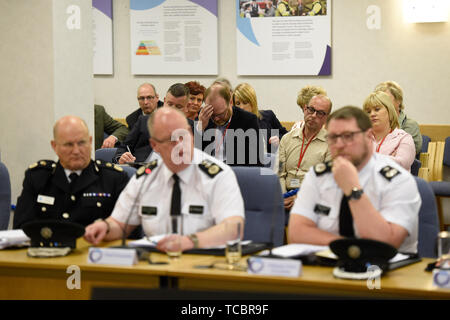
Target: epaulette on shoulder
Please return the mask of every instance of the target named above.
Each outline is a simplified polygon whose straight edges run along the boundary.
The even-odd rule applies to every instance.
[[[119,166],[110,162],[108,162],[101,160],[96,160],[95,163],[95,169],[98,173],[99,172],[99,168],[105,168],[113,170],[120,172],[121,172],[125,171]]]
[[[204,160],[199,164],[199,168],[204,172],[210,177],[212,178],[216,176],[217,174],[223,170],[220,166],[209,160]]]
[[[136,172],[136,177],[137,179],[144,175],[147,175],[151,173],[153,169],[157,168],[158,162],[157,160],[153,160],[153,161],[145,165],[140,167]]]
[[[390,166],[385,166],[380,170],[380,174],[386,179],[389,181],[390,181],[396,176],[400,174],[401,172],[395,168],[394,168]]]
[[[41,169],[54,170],[56,167],[56,162],[52,160],[41,160],[32,164],[27,168],[30,170],[34,170]]]
[[[319,163],[314,166],[314,172],[315,172],[317,176],[319,176],[328,172],[331,172],[332,165],[332,161],[329,161],[325,163]]]

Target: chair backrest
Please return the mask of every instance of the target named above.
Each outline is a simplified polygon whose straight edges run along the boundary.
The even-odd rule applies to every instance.
[[[411,174],[415,176],[418,176],[419,168],[421,167],[421,163],[420,160],[414,159],[414,161],[411,167]]]
[[[425,135],[422,134],[422,147],[421,152],[425,153],[426,152],[428,151],[428,145],[431,140],[431,138],[429,136]]]
[[[283,246],[285,221],[284,207],[281,188],[278,177],[273,171],[268,168],[232,166],[232,168],[235,172],[242,196],[244,200],[245,212],[244,240],[250,240],[257,242],[273,243],[274,246]]]
[[[136,173],[137,169],[134,167],[133,167],[126,165],[119,165],[120,167],[124,169],[124,171],[128,176],[128,177],[130,180],[132,176]]]
[[[101,160],[109,162],[112,162],[112,160],[117,150],[117,148],[104,148],[102,149],[97,149],[95,152],[95,159],[97,160]]]
[[[418,252],[421,257],[425,257],[436,258],[436,242],[439,229],[439,225],[436,201],[434,193],[429,183],[419,177],[415,177],[416,182],[422,201],[422,203],[419,211],[418,234]]]
[[[8,229],[9,222],[11,209],[11,189],[10,178],[8,170],[4,164],[0,161],[0,230],[4,230]]]
[[[443,157],[443,164],[448,167],[450,167],[450,137],[447,137],[445,140],[444,154]]]

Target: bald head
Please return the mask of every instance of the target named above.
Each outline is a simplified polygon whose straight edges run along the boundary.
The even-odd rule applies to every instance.
[[[81,170],[87,167],[90,161],[92,138],[89,134],[88,128],[84,120],[75,116],[65,116],[58,120],[54,125],[53,132],[54,140],[51,141],[51,145],[58,157],[63,168],[71,170]]]
[[[159,97],[154,86],[152,84],[148,83],[144,83],[138,87],[137,95],[137,99],[140,107],[143,113],[145,114],[149,114],[153,112],[157,107]]]
[[[87,125],[85,121],[82,119],[76,116],[65,116],[61,118],[60,118],[55,124],[53,128],[53,137],[56,141],[58,133],[61,130],[73,130],[74,128],[80,130],[85,130],[88,136],[89,134],[89,130]]]
[[[193,152],[193,138],[191,129],[185,116],[182,112],[174,108],[165,106],[156,110],[150,117],[148,122],[148,126],[150,134],[150,143],[154,151],[160,154],[161,157],[168,168],[174,173],[176,173],[186,168],[191,163]]]

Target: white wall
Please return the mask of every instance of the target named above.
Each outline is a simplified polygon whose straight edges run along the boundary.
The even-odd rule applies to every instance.
[[[57,159],[50,144],[54,122],[63,115],[74,114],[85,119],[92,133],[94,125],[93,112],[92,40],[91,21],[92,9],[90,1],[82,0],[0,0],[0,139],[1,159],[6,165],[10,173],[12,188],[12,202],[16,203],[17,198],[21,191],[25,171],[31,163],[41,159]],[[73,30],[67,29],[66,22],[70,15],[66,11],[69,5],[76,5],[80,8],[81,28]]]
[[[292,121],[303,116],[295,103],[297,93],[305,84],[320,84],[326,89],[336,109],[348,104],[361,106],[365,98],[379,82],[386,80],[396,80],[404,89],[407,114],[422,124],[450,124],[450,113],[445,111],[449,97],[450,79],[450,23],[407,24],[403,22],[402,0],[334,0],[332,11],[332,75],[319,77],[301,76],[236,76],[236,37],[235,0],[219,0],[219,75],[229,78],[234,86],[241,82],[247,82],[254,86],[258,96],[258,101],[261,109],[272,108],[281,121]],[[111,76],[96,76],[94,80],[95,102],[104,105],[112,116],[122,118],[137,108],[136,93],[137,85],[148,80],[156,85],[159,94],[163,96],[170,85],[176,82],[186,82],[194,79],[207,86],[216,78],[208,76],[132,76],[130,69],[130,41],[129,0],[114,0],[113,14],[114,18],[114,66],[115,74]],[[370,5],[377,5],[381,10],[381,28],[377,30],[368,30],[366,23],[370,15],[365,12]]]

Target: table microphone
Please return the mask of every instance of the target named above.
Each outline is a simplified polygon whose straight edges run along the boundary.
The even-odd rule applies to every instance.
[[[113,246],[113,248],[130,248],[126,243],[127,232],[126,232],[129,222],[130,217],[131,219],[131,215],[138,202],[140,198],[143,187],[148,176],[150,172],[146,174],[137,194],[132,206],[131,207],[128,213],[127,219],[126,219],[124,227],[122,229],[122,238],[121,245],[117,246]],[[140,248],[134,248],[137,252],[139,257],[145,252],[146,252],[144,249]],[[148,168],[147,168],[144,170],[152,170]]]

